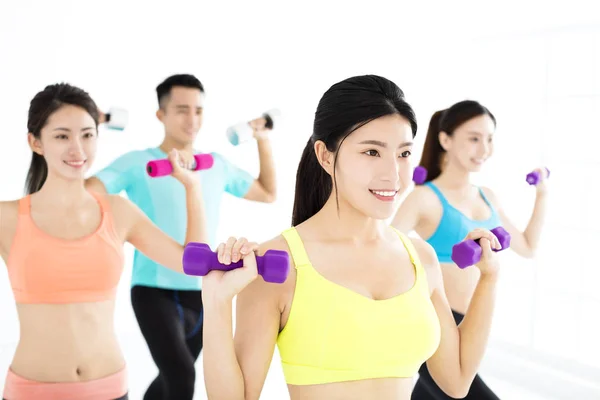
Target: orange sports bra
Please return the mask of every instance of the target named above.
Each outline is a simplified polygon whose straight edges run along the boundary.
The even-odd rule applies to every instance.
[[[412,288],[406,292],[386,300],[372,300],[328,280],[313,268],[296,228],[290,228],[283,232],[295,264],[296,272],[296,285],[288,320],[277,341],[286,382],[292,385],[310,385],[357,380],[383,378],[411,378],[416,374],[420,366],[436,352],[441,338],[441,330],[438,318],[430,298],[426,273],[409,238],[395,230],[409,255],[416,273],[416,279]]]
[[[49,235],[37,227],[30,215],[30,195],[19,200],[17,227],[7,262],[9,280],[17,303],[55,304],[60,303],[95,302],[114,299],[124,263],[123,243],[115,231],[108,201],[101,195],[90,192],[96,199],[100,206],[102,215],[100,225],[94,233],[80,239],[68,240],[57,238]]]

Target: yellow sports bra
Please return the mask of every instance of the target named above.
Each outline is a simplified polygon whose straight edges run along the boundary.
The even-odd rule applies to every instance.
[[[438,318],[430,298],[426,274],[411,241],[400,232],[394,229],[408,252],[416,272],[415,284],[409,291],[389,299],[381,300],[372,300],[326,279],[312,267],[300,237],[294,227],[283,232],[295,264],[297,274],[295,290],[288,320],[277,341],[286,382],[292,385],[308,385],[379,378],[412,378],[424,362],[436,352],[440,339],[440,327]]]

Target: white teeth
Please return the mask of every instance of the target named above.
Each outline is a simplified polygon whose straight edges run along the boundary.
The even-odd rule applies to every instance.
[[[86,162],[84,161],[70,161],[72,162],[66,161],[66,164],[74,166],[81,166]]]
[[[395,196],[396,192],[397,191],[376,191],[372,190],[372,192],[378,195],[386,197],[391,197]]]

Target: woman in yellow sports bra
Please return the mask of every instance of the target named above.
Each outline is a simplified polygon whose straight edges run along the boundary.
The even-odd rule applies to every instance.
[[[209,399],[258,399],[277,344],[291,399],[337,400],[368,399],[386,400],[409,399],[415,374],[422,363],[426,361],[435,379],[447,394],[458,398],[465,395],[482,358],[490,330],[499,266],[491,250],[500,246],[497,238],[488,230],[476,229],[466,236],[480,241],[484,256],[476,266],[482,273],[474,298],[462,324],[457,328],[445,295],[439,264],[432,247],[420,239],[409,239],[386,222],[395,210],[395,200],[410,183],[412,172],[410,157],[416,126],[415,116],[402,91],[392,82],[382,77],[370,75],[349,78],[332,86],[323,96],[316,111],[313,133],[302,155],[298,169],[292,225],[279,236],[259,246],[244,239],[231,238],[217,248],[219,260],[226,264],[243,259],[245,267],[227,272],[213,271],[203,279],[203,300],[205,308],[204,345],[204,375]],[[268,249],[285,250],[291,255],[293,267],[285,283],[278,285],[258,280],[255,250],[260,256]],[[237,295],[236,332],[232,339],[232,298]]]

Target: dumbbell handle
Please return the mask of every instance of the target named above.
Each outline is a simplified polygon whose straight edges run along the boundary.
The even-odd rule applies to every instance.
[[[539,171],[534,171],[529,173],[526,177],[526,181],[531,185],[536,185],[540,182],[541,178],[540,173]],[[549,177],[550,173],[549,169],[547,167],[546,169],[547,173],[547,177]]]
[[[219,262],[218,253],[212,251],[208,245],[201,243],[196,243],[192,242],[187,244],[184,250],[183,261],[184,274],[196,276],[206,276],[211,270],[229,271],[243,267],[243,260],[231,263],[227,265]],[[256,256],[257,267],[258,273],[262,276],[265,281],[276,283],[283,283],[286,279],[289,272],[289,255],[287,252],[278,250],[267,250],[263,256]]]
[[[479,262],[482,252],[480,244],[480,239],[473,240],[471,239],[467,239],[453,246],[452,250],[451,259],[455,262],[458,267],[462,269],[475,264]],[[511,236],[503,227],[497,227],[491,230],[491,231],[497,238],[501,245],[501,249],[492,249],[492,251],[496,252],[504,250],[510,247],[510,242]]]
[[[153,177],[157,177],[166,176],[171,174],[173,170],[171,162],[169,159],[161,159],[157,160],[154,160],[147,163],[146,170],[149,176]],[[213,166],[214,160],[211,154],[194,154],[195,164],[192,170],[196,171],[200,170],[209,169]]]

